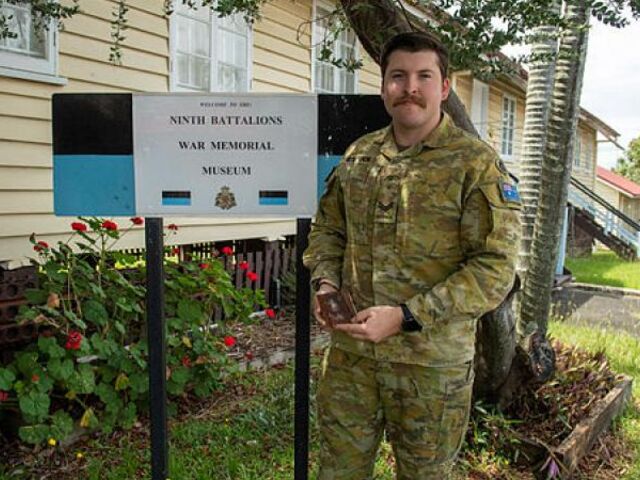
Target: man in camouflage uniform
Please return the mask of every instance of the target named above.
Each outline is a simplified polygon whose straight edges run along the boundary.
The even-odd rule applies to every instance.
[[[468,423],[473,377],[474,344],[477,318],[498,305],[512,287],[518,242],[520,201],[515,185],[492,147],[457,128],[440,107],[448,95],[447,52],[437,40],[423,33],[398,34],[385,46],[382,56],[382,97],[393,122],[388,128],[363,136],[350,146],[327,182],[327,190],[321,200],[304,258],[318,293],[343,288],[351,293],[358,313],[350,324],[337,325],[331,332],[332,343],[324,362],[317,398],[320,435],[320,480],[362,480],[371,478],[378,446],[385,430],[395,454],[398,480],[448,479]],[[323,323],[316,307],[316,318]]]

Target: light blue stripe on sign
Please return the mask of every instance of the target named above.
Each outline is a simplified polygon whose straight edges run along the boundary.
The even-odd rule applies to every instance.
[[[171,206],[190,206],[191,204],[191,199],[189,198],[166,198],[166,197],[162,199],[162,205]]]
[[[324,194],[325,190],[325,183],[328,176],[331,172],[334,167],[341,161],[342,155],[327,155],[318,155],[317,162],[317,170],[318,174],[317,181],[317,195],[318,201],[323,194]]]
[[[288,199],[283,197],[282,198],[274,197],[261,197],[259,200],[259,204],[262,205],[288,205]]]
[[[53,161],[54,165],[53,173],[54,193],[54,211],[57,216],[64,216],[93,215],[98,216],[124,216],[135,215],[135,192],[133,155],[97,155],[83,154],[81,155],[54,155]]]

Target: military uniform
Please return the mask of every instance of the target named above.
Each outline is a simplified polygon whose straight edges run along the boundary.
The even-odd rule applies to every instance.
[[[454,459],[465,430],[471,393],[476,324],[478,317],[500,304],[512,285],[520,231],[519,216],[520,202],[516,185],[491,147],[459,129],[445,113],[439,125],[421,143],[399,152],[390,126],[362,137],[348,148],[343,159],[328,179],[304,255],[304,263],[312,271],[312,281],[324,279],[351,292],[357,311],[371,306],[406,304],[422,328],[419,332],[401,332],[375,344],[334,331],[318,395],[321,442],[321,478],[362,480],[369,477],[368,468],[384,424],[395,449],[399,478],[429,479]],[[367,460],[354,470],[348,466],[358,454]],[[397,420],[390,419],[393,401],[400,407]],[[367,435],[357,430],[374,426]]]

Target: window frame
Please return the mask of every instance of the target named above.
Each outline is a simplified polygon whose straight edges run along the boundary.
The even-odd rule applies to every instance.
[[[582,144],[580,135],[579,131],[576,131],[576,136],[574,141],[573,162],[573,169],[582,169],[582,156],[581,158],[582,150]]]
[[[336,67],[326,62],[321,62],[318,58],[319,47],[321,43],[319,36],[317,21],[316,22],[319,8],[330,12],[333,8],[330,3],[320,0],[313,0],[312,20],[313,20],[312,34],[311,81],[311,91],[315,93],[324,94],[358,94],[360,90],[359,85],[359,70],[353,71],[354,79],[354,92],[342,92],[334,90],[330,92],[318,90],[316,83],[317,78],[316,69],[318,63],[322,63],[331,67],[333,74],[333,85],[339,84],[340,76],[341,72],[348,73],[346,69]],[[356,60],[361,60],[360,44],[354,31],[355,42],[353,46]],[[334,54],[340,43],[334,44]]]
[[[55,84],[62,85],[67,83],[65,79],[58,76],[58,41],[59,33],[55,21],[51,20],[49,24],[49,28],[44,30],[45,40],[45,57],[33,57],[27,54],[8,50],[0,47],[0,76],[10,77]],[[31,17],[31,13],[28,4],[24,6],[11,4],[3,5],[4,9],[13,7],[25,9]]]
[[[503,94],[502,97],[501,128],[500,147],[500,157],[506,160],[513,160],[515,156],[515,145],[517,118],[517,99],[509,94]],[[504,153],[505,147],[505,101],[512,102],[513,106],[512,125],[509,127],[512,131],[512,137],[509,142],[511,149],[510,153]]]
[[[171,92],[213,93],[243,93],[252,91],[253,75],[252,71],[253,63],[253,26],[248,24],[246,59],[246,81],[244,86],[244,90],[238,90],[226,92],[222,91],[219,87],[217,73],[218,59],[217,44],[216,42],[221,31],[220,24],[220,19],[214,12],[210,12],[209,17],[209,23],[211,30],[209,41],[210,52],[209,59],[210,63],[209,72],[209,90],[207,91],[187,87],[179,84],[178,79],[177,45],[178,19],[179,12],[177,10],[170,16],[169,35],[169,75],[170,79],[169,86]]]
[[[473,124],[480,136],[480,138],[486,141],[489,137],[489,119],[490,97],[490,85],[486,83],[473,78],[472,87],[471,118]]]

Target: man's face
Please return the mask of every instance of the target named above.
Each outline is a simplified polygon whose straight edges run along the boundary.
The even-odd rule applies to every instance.
[[[389,55],[388,64],[382,83],[381,94],[386,109],[392,118],[395,128],[411,130],[434,127],[439,123],[441,102],[447,98],[449,91],[449,79],[443,79],[440,71],[437,54],[433,51],[427,50],[416,52],[409,52],[401,50],[396,50]]]

